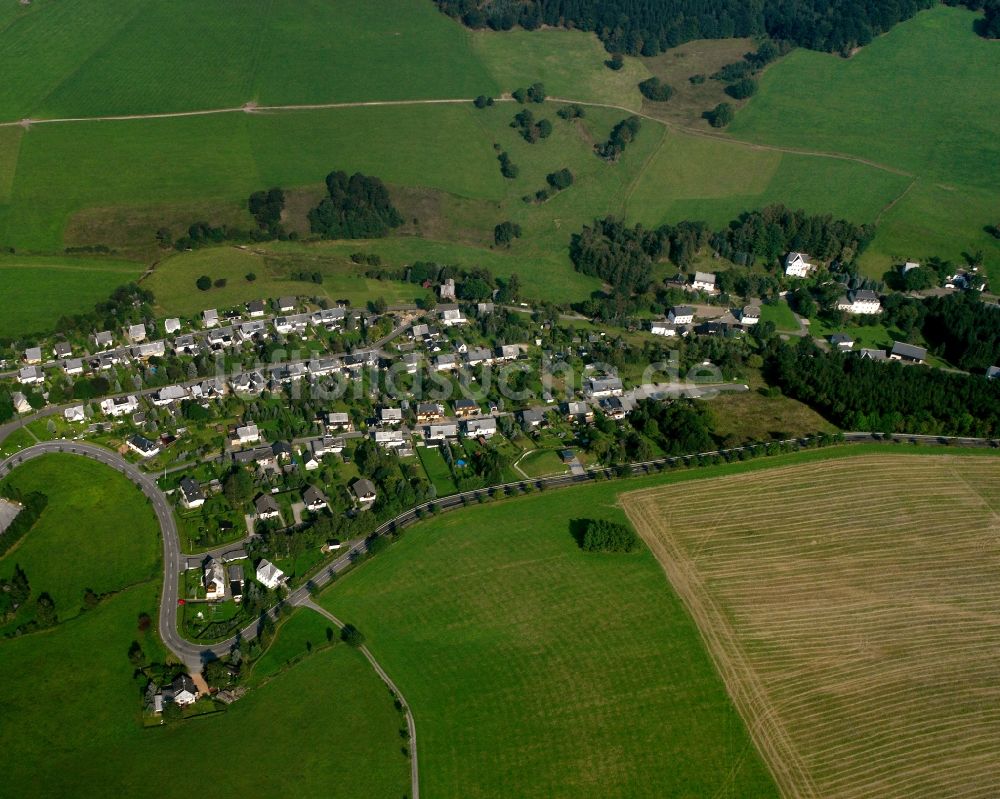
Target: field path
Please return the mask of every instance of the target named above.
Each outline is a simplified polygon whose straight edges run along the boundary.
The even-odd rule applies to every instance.
[[[354,108],[435,105],[471,105],[474,98],[440,98],[434,99],[385,100],[285,105],[259,105],[252,100],[241,106],[173,112],[142,114],[95,116],[91,117],[25,118],[20,120],[0,122],[0,128],[21,127],[27,129],[38,125],[168,119],[240,113],[298,112]],[[751,142],[680,125],[616,104],[547,96],[547,101],[559,104],[616,110],[648,120],[665,128],[754,150],[849,161],[898,175],[914,178],[913,173],[863,157],[831,151],[818,151]],[[508,94],[495,99],[496,102],[516,102]]]
[[[359,649],[380,678],[395,695],[403,707],[409,734],[409,745],[411,768],[411,799],[419,799],[419,772],[417,754],[417,743],[415,722],[409,705],[398,688],[371,653],[367,647],[362,645]],[[296,603],[301,607],[308,608],[322,615],[341,630],[345,625],[341,620],[306,596]]]

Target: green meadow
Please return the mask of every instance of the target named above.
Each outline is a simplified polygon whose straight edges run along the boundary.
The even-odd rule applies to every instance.
[[[777,796],[777,792],[703,647],[699,633],[651,554],[606,555],[582,553],[570,532],[570,520],[585,516],[625,520],[615,498],[636,483],[606,483],[457,511],[409,529],[400,542],[323,592],[322,604],[366,633],[369,647],[405,695],[415,716],[419,736],[422,789],[434,797],[663,796]]]
[[[77,616],[83,608],[83,592],[88,588],[99,594],[116,592],[136,584],[158,581],[160,577],[161,545],[158,526],[146,498],[134,484],[114,470],[84,457],[67,454],[54,454],[28,461],[16,469],[6,480],[24,493],[39,491],[48,496],[48,504],[32,530],[0,560],[0,574],[9,577],[17,563],[27,573],[34,597],[45,590],[53,598],[59,618],[65,620]],[[16,621],[24,621],[31,608],[26,608]]]
[[[96,303],[106,299],[116,286],[136,280],[143,271],[142,264],[91,257],[38,257],[0,256],[0,284],[5,302],[5,310],[0,316],[0,337],[51,330],[61,315],[90,311]]]

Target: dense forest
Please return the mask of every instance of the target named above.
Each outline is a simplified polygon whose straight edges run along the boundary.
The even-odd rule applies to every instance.
[[[765,35],[811,49],[847,53],[935,3],[931,0],[435,0],[441,10],[471,27],[507,30],[517,25],[532,30],[544,25],[574,28],[596,32],[609,52],[651,56],[691,40]],[[986,21],[981,28],[997,24],[996,0],[966,0],[960,3],[974,9],[986,7]]]
[[[403,218],[392,204],[386,187],[379,178],[356,173],[350,177],[343,171],[330,172],[326,179],[328,194],[308,215],[312,232],[327,238],[368,238],[385,236],[391,228],[397,227],[403,223]]]
[[[1000,434],[1000,381],[924,368],[905,366],[897,362],[881,363],[819,350],[811,340],[803,338],[796,346],[777,342],[767,361],[769,380],[779,386],[784,393],[811,406],[843,429],[899,433],[993,437]]]

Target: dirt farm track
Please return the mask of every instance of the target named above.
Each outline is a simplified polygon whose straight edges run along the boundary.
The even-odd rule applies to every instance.
[[[622,505],[695,619],[736,704],[785,796],[857,799],[872,797],[992,797],[1000,785],[1000,458],[872,454],[676,484],[625,494]]]

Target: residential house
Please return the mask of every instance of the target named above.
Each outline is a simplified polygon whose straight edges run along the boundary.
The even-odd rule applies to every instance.
[[[199,350],[195,339],[192,334],[185,334],[176,337],[173,342],[173,349],[176,354],[194,354]]]
[[[248,315],[253,319],[259,318],[265,316],[266,306],[263,300],[253,300],[248,302],[246,306]]]
[[[591,407],[587,403],[580,401],[570,401],[562,404],[561,410],[566,421],[589,423],[594,420],[594,413]]]
[[[467,320],[462,314],[457,305],[442,305],[438,307],[439,315],[441,322],[444,326],[449,327],[465,324]]]
[[[86,417],[85,410],[83,405],[75,405],[64,410],[63,414],[66,421],[73,423],[85,421]]]
[[[322,309],[311,314],[311,323],[315,326],[320,326],[330,330],[341,327],[346,317],[346,310],[342,307],[327,309]]]
[[[17,413],[26,413],[31,412],[32,408],[24,393],[20,392],[13,392],[11,398],[14,408]],[[82,412],[82,406],[80,406],[81,410]]]
[[[154,457],[160,452],[160,448],[159,444],[139,434],[132,434],[126,441],[127,446],[144,458],[149,458]]]
[[[842,333],[831,334],[829,338],[830,343],[836,350],[845,352],[853,349],[855,342],[852,336]]]
[[[690,306],[674,306],[670,311],[668,315],[668,320],[675,325],[688,325],[693,323],[695,315],[695,309]]]
[[[109,331],[99,331],[93,337],[96,350],[102,350],[112,345],[114,340],[113,334]]]
[[[439,403],[418,403],[416,410],[416,418],[418,422],[434,422],[444,417],[444,407]]]
[[[919,364],[924,362],[927,356],[927,352],[925,348],[901,342],[895,342],[890,352],[889,359],[896,360]]]
[[[523,426],[533,429],[540,427],[545,421],[545,408],[529,408],[521,411],[519,415]]]
[[[614,420],[621,420],[625,418],[627,411],[621,399],[616,396],[611,396],[600,400],[600,407],[605,416]]]
[[[464,423],[464,432],[467,437],[482,437],[488,439],[492,437],[497,431],[497,423],[494,417],[490,416],[488,417],[467,419]]]
[[[789,276],[803,278],[807,277],[814,267],[809,261],[809,257],[807,254],[798,252],[790,252],[786,257],[784,262],[785,274]]]
[[[878,294],[871,290],[864,289],[851,292],[845,297],[841,298],[838,302],[836,308],[847,313],[858,315],[877,314],[881,312],[881,306]]]
[[[465,356],[465,362],[470,366],[476,366],[484,364],[489,364],[493,362],[493,356],[491,350],[484,348],[473,348],[468,350]]]
[[[739,323],[744,326],[749,326],[757,324],[760,320],[760,315],[761,311],[759,306],[750,304],[742,307],[739,312]]]
[[[341,369],[341,364],[338,358],[314,358],[308,362],[306,369],[311,376],[322,376],[334,373]]]
[[[213,350],[218,350],[228,348],[232,346],[236,343],[234,329],[230,326],[226,326],[221,328],[211,330],[207,336],[206,341]]]
[[[308,373],[308,369],[306,365],[302,363],[293,363],[276,368],[271,373],[271,379],[272,383],[289,383],[298,381],[306,377]]]
[[[472,399],[460,398],[453,402],[454,413],[457,418],[465,418],[479,414],[481,409],[478,403]]]
[[[195,683],[189,675],[184,674],[179,676],[168,686],[163,691],[163,701],[171,703],[181,707],[193,704],[197,701],[199,693]]]
[[[325,415],[324,423],[327,431],[335,430],[342,431],[349,431],[353,430],[353,425],[347,412],[330,412]]]
[[[70,358],[63,361],[62,368],[66,375],[74,376],[82,374],[84,370],[83,362],[81,358]]]
[[[260,433],[256,424],[252,423],[245,425],[237,426],[231,439],[232,446],[244,446],[250,444],[256,443],[260,441]]]
[[[585,389],[589,396],[593,398],[600,398],[610,396],[621,396],[623,392],[622,382],[619,378],[611,376],[612,377],[595,378],[591,378],[585,381]]]
[[[286,297],[279,297],[277,304],[278,309],[280,313],[288,313],[294,311],[297,303],[294,297],[284,296]]]
[[[138,410],[139,404],[138,399],[133,395],[122,397],[114,397],[103,400],[100,404],[101,411],[106,415],[113,417],[122,417],[133,413]]]
[[[188,398],[189,394],[189,390],[183,386],[177,385],[171,385],[160,389],[152,395],[152,401],[155,406],[165,406],[178,401]]]
[[[25,366],[18,371],[18,381],[24,385],[29,385],[44,383],[44,374],[42,370],[39,366]]]
[[[26,349],[23,358],[26,364],[32,365],[41,363],[42,359],[42,352],[40,347],[31,347]]]
[[[230,594],[235,602],[241,602],[245,582],[243,565],[230,565],[227,570],[227,574]]]
[[[154,357],[161,357],[165,356],[166,350],[165,343],[162,339],[157,341],[141,343],[131,349],[133,356],[139,359],[144,360]]]
[[[418,353],[414,353],[410,352],[402,356],[401,361],[405,368],[406,374],[416,374],[419,370],[420,363],[423,361],[422,356]]]
[[[456,300],[456,287],[454,279],[450,278],[444,281],[439,287],[439,300]]]
[[[166,335],[171,335],[178,332],[181,328],[181,324],[179,318],[167,318],[164,323],[164,327]]]
[[[434,364],[436,371],[446,371],[456,369],[458,365],[456,356],[452,354],[442,354],[435,357]]]
[[[147,335],[147,331],[144,324],[137,324],[126,327],[126,337],[132,344],[137,344],[146,340]]]
[[[303,501],[306,507],[310,512],[317,513],[329,507],[327,498],[319,489],[314,486],[310,485],[303,491]]]
[[[456,438],[458,435],[458,427],[457,423],[449,422],[444,423],[434,424],[428,425],[425,429],[425,437],[428,442],[436,442],[451,438]]]
[[[286,579],[284,572],[266,559],[262,559],[258,564],[256,568],[256,580],[270,590],[276,590]]]
[[[290,443],[283,441],[277,441],[271,444],[271,453],[276,463],[287,463],[291,461],[293,454],[293,450]]]
[[[697,271],[695,274],[692,285],[692,289],[698,291],[704,291],[710,293],[716,292],[716,274]]]
[[[414,324],[410,329],[410,337],[414,339],[423,338],[431,335],[429,325],[425,323],[421,323],[419,324]]]
[[[253,371],[238,375],[231,380],[230,384],[234,392],[238,394],[251,395],[261,393],[267,386],[267,381],[263,374],[259,371]]]
[[[206,593],[205,599],[209,601],[218,601],[226,598],[225,570],[221,560],[214,558],[210,558],[204,569],[203,576],[203,580]]]
[[[255,507],[256,517],[261,520],[268,520],[280,517],[280,509],[274,498],[269,494],[261,494],[255,501]]]
[[[280,316],[275,319],[274,324],[276,332],[282,335],[288,335],[292,334],[302,336],[310,325],[311,315],[306,313],[287,316]]]
[[[402,412],[401,408],[385,407],[380,407],[378,419],[380,425],[387,426],[398,425],[402,423]]]
[[[920,268],[920,263],[918,262],[906,261],[902,268],[902,272],[904,275],[910,271],[914,269]]]
[[[59,342],[54,345],[53,350],[54,357],[57,359],[65,359],[72,355],[72,348],[70,344],[66,342]]]
[[[379,445],[388,448],[399,448],[404,446],[405,442],[402,430],[377,430],[372,432],[372,439]]]
[[[654,320],[650,322],[650,330],[651,334],[666,337],[675,337],[677,334],[677,328],[672,324],[670,324],[663,320]]]
[[[350,487],[360,505],[365,506],[372,504],[377,499],[376,489],[373,483],[366,478],[360,478]]]
[[[859,358],[877,361],[884,361],[888,360],[888,356],[885,350],[879,349],[862,348],[858,352]]]
[[[262,338],[266,333],[266,326],[264,322],[259,320],[254,320],[242,323],[238,326],[237,330],[240,340],[245,343],[253,340]]]
[[[183,477],[179,484],[179,488],[183,507],[190,510],[200,507],[205,503],[205,496],[200,484],[197,480],[189,477]]]
[[[225,552],[222,556],[223,562],[227,564],[233,562],[247,559],[248,556],[245,550],[241,548],[236,548]]]
[[[202,326],[207,329],[216,327],[219,322],[219,317],[216,309],[207,309],[202,312]]]
[[[477,315],[481,317],[488,315],[493,314],[495,309],[494,303],[490,302],[479,302],[477,305]]]

